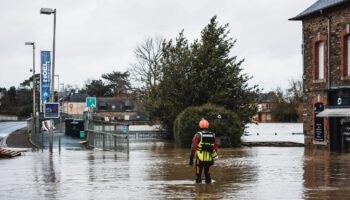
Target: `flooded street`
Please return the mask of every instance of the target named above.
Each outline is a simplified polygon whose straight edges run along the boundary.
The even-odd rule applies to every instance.
[[[24,156],[8,160],[0,160],[0,199],[140,199],[163,199],[167,198],[184,199],[204,199],[208,198],[221,199],[342,199],[350,195],[349,165],[350,159],[349,154],[337,154],[319,150],[305,150],[301,147],[286,148],[270,147],[263,147],[228,149],[220,149],[219,159],[211,170],[214,183],[210,185],[194,183],[194,168],[188,165],[189,155],[189,149],[176,148],[172,144],[165,142],[150,142],[148,143],[131,143],[129,156],[124,152],[116,152],[94,150],[90,151],[69,149],[62,150],[60,155],[56,150],[51,156],[48,151],[29,152]]]

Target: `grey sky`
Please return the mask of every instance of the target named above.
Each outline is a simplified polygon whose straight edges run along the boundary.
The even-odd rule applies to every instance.
[[[36,57],[36,70],[39,71],[40,57],[40,50],[52,50],[53,16],[39,15],[40,7],[57,8],[56,74],[60,74],[60,83],[82,86],[87,79],[95,79],[100,78],[102,73],[108,73],[113,71],[125,71],[135,59],[133,51],[147,37],[161,36],[168,39],[176,37],[183,28],[186,36],[191,40],[200,36],[200,32],[212,16],[217,15],[220,24],[229,23],[232,37],[238,40],[231,54],[247,60],[243,63],[244,72],[255,77],[249,83],[258,84],[266,91],[280,86],[284,88],[288,86],[288,80],[301,77],[302,70],[301,43],[301,22],[289,22],[288,19],[296,15],[312,4],[316,0],[296,0],[290,1],[280,0],[160,0],[29,0],[0,0],[0,87],[17,86],[32,74],[28,71],[32,66],[32,48],[23,44],[27,41],[35,41],[37,46]]]

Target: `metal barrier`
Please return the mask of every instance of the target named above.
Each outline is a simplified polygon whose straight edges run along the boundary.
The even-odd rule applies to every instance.
[[[124,151],[129,152],[129,141],[128,134],[123,134],[102,132],[90,130],[86,130],[87,134],[87,144],[89,148],[96,148],[104,150]]]
[[[85,130],[87,134],[87,146],[90,148],[98,148],[103,150],[126,151],[129,153],[129,135],[128,130],[129,125],[121,124],[112,122],[108,122],[93,120],[89,120],[87,125],[87,129]]]
[[[165,138],[166,136],[166,132],[164,131],[129,131],[129,140],[141,141],[145,141],[152,140],[152,141],[157,140],[161,140]]]

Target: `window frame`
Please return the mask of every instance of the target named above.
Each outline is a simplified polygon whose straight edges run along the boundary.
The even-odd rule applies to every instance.
[[[349,58],[350,54],[350,50],[349,46],[350,42],[350,34],[348,29],[346,27],[341,33],[341,75],[342,79],[350,77],[350,60]]]
[[[312,69],[313,79],[314,83],[323,82],[325,82],[327,78],[326,74],[327,70],[327,47],[328,49],[327,42],[327,36],[325,35],[318,34],[317,36],[312,39]],[[323,77],[321,80],[319,77],[319,44],[322,43],[323,45]]]

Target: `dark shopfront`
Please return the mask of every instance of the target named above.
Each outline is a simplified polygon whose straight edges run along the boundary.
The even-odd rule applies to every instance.
[[[328,91],[328,102],[329,104],[326,109],[321,108],[321,109],[317,108],[317,105],[315,105],[315,112],[317,115],[315,122],[315,139],[316,141],[322,136],[323,138],[323,126],[320,122],[321,117],[329,117],[329,133],[330,131],[329,140],[329,146],[330,150],[335,151],[350,150],[350,89],[348,88],[346,89],[336,89]]]

